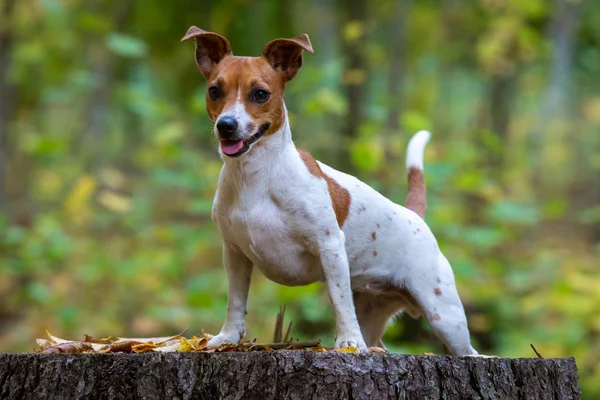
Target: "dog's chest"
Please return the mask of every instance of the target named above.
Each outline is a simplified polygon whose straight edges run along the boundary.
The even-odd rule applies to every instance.
[[[225,239],[234,244],[261,270],[266,277],[278,283],[286,285],[303,285],[324,279],[319,258],[310,253],[302,236],[297,229],[293,213],[280,207],[277,200],[269,196],[264,197],[242,198],[230,204],[224,204],[217,202],[215,206],[215,220]]]

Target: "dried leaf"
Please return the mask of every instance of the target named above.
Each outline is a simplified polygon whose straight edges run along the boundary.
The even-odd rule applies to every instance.
[[[142,343],[134,345],[132,347],[133,352],[137,353],[141,353],[152,352],[155,348],[160,347],[156,344],[151,342],[145,342],[147,343]]]
[[[245,351],[245,347],[242,345],[236,344],[224,343],[215,348],[216,353],[217,352],[230,352],[239,350],[244,351]]]
[[[102,352],[107,349],[110,349],[110,344],[91,343],[90,342],[92,349],[96,352]],[[88,343],[87,341],[86,343]]]
[[[176,352],[178,351],[179,343],[177,342],[178,343],[173,343],[171,344],[158,347],[153,350],[155,352]]]
[[[387,353],[389,352],[385,349],[380,347],[377,347],[373,346],[375,347],[370,347],[368,348],[369,352],[377,353],[382,354]]]
[[[179,338],[179,343],[177,347],[177,351],[180,352],[192,352],[194,349],[192,344],[189,340],[184,337]]]
[[[348,347],[334,349],[336,352],[345,353],[352,353],[356,354],[360,353],[357,347],[353,346],[346,346]]]
[[[211,339],[215,336],[214,335],[206,333],[205,333],[203,329],[202,328],[201,333],[202,337],[205,337],[210,340]]]
[[[46,332],[48,336],[54,344],[70,343],[74,341],[71,340],[67,340],[63,339],[53,336],[46,330]]]
[[[199,338],[195,336],[193,336],[191,340],[190,338],[190,343],[191,343],[194,349],[194,350],[199,351],[206,349],[207,345],[208,345],[209,339],[206,337]]]
[[[82,342],[63,342],[45,349],[41,353],[48,354],[77,354],[93,350],[93,349],[90,343]]]
[[[39,338],[35,340],[37,344],[40,348],[40,350],[43,350],[53,346],[53,342],[50,342],[52,341],[45,339],[41,339]]]
[[[178,335],[167,337],[142,338],[120,338],[116,341],[113,343],[118,343],[122,342],[131,341],[141,343],[152,343],[156,345],[160,345],[171,340],[178,339],[186,332],[184,331]]]
[[[248,348],[248,351],[261,351],[259,350],[273,351],[273,349],[269,346],[265,344],[255,344]]]
[[[132,348],[134,345],[138,345],[142,343],[141,342],[133,341],[125,341],[121,342],[117,342],[113,343],[109,346],[110,352],[115,352],[113,353],[119,352],[130,353],[132,352]]]
[[[107,340],[101,339],[102,340],[95,339],[92,337],[86,334],[85,337],[84,342],[94,343],[99,344],[106,344]]]

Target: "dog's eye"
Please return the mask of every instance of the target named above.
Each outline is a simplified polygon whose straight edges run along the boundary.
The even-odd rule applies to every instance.
[[[213,86],[208,89],[209,95],[212,100],[216,100],[220,97],[222,93],[219,87],[215,86]]]
[[[265,90],[259,89],[255,91],[254,92],[252,96],[254,100],[258,103],[262,103],[266,102],[269,98],[270,97],[270,93]]]

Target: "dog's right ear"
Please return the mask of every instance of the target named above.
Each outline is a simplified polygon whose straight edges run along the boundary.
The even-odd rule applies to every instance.
[[[230,45],[227,39],[220,35],[212,32],[205,31],[195,26],[191,26],[185,35],[180,41],[183,42],[194,38],[196,42],[195,57],[200,72],[207,78],[215,66],[226,56],[232,54]]]

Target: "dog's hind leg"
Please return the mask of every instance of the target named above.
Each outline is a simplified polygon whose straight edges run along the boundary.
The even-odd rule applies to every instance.
[[[390,318],[399,311],[402,305],[396,298],[363,292],[354,292],[354,298],[355,308],[359,325],[364,339],[368,347],[384,347],[383,343],[381,339],[384,333],[387,324]]]
[[[471,346],[470,337],[464,310],[457,292],[452,271],[450,265],[444,256],[440,253],[438,259],[438,268],[430,270],[422,269],[426,271],[435,272],[434,276],[428,272],[411,282],[410,289],[411,294],[434,331],[436,335],[446,346],[453,355],[478,355],[477,351]]]

